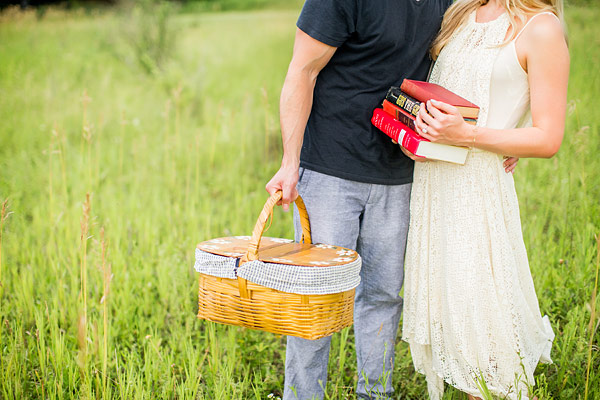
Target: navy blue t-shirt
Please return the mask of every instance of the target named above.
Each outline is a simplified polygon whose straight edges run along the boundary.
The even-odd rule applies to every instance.
[[[430,64],[428,50],[431,42],[439,30],[443,14],[452,0],[306,0],[297,23],[298,28],[316,40],[338,48],[333,56],[317,77],[312,108],[305,132],[301,156],[301,166],[319,172],[354,181],[382,184],[403,184],[412,182],[413,164],[388,137],[370,123],[373,109],[380,105],[390,86],[399,86],[404,78],[426,80]]]

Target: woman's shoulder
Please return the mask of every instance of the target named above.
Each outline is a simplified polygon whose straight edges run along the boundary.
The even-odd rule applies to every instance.
[[[564,40],[565,34],[561,21],[553,12],[543,12],[540,13],[528,15],[525,23],[517,35],[517,40],[520,36],[524,40],[534,43],[558,40]]]
[[[536,71],[535,74],[543,76],[550,71],[567,71],[567,76],[570,60],[568,47],[562,23],[559,18],[555,15],[551,13],[540,13],[530,17],[522,30],[515,40],[515,47],[517,56],[522,67],[528,74],[532,71]]]

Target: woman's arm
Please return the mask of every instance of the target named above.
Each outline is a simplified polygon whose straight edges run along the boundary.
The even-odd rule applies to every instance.
[[[533,157],[550,158],[557,152],[563,139],[566,109],[567,88],[569,69],[569,55],[562,27],[557,19],[550,15],[541,15],[532,22],[519,38],[517,44],[517,51],[521,63],[525,62],[530,88],[532,126],[527,128],[503,129],[494,129],[469,125],[462,118],[455,107],[434,100],[427,102],[427,112],[422,106],[416,122],[418,133],[433,142],[445,143],[478,148],[500,154],[518,157]]]

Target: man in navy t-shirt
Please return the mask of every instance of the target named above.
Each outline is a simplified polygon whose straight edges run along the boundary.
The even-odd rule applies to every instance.
[[[403,259],[408,226],[410,189],[414,164],[400,149],[369,123],[372,112],[381,102],[390,86],[399,86],[404,78],[425,80],[430,66],[429,45],[440,27],[442,16],[452,0],[307,0],[298,20],[293,55],[281,94],[280,117],[284,151],[281,167],[266,187],[268,192],[283,191],[282,205],[285,211],[300,192],[310,216],[313,241],[356,249],[362,257],[361,284],[356,288],[354,326],[359,380],[356,393],[361,398],[392,398],[391,373],[393,369],[394,347],[402,306]],[[312,341],[288,336],[284,400],[322,398],[326,384],[330,337]],[[295,215],[297,238],[300,225]]]

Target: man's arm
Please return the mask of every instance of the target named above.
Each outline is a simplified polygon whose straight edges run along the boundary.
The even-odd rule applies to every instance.
[[[282,189],[283,197],[280,203],[283,207],[284,211],[288,211],[290,203],[294,201],[298,195],[296,188],[303,136],[312,106],[314,88],[318,74],[329,61],[337,49],[314,39],[297,28],[292,59],[282,89],[280,101],[280,119],[283,147],[284,152],[280,169],[266,185],[266,190],[271,194]]]

